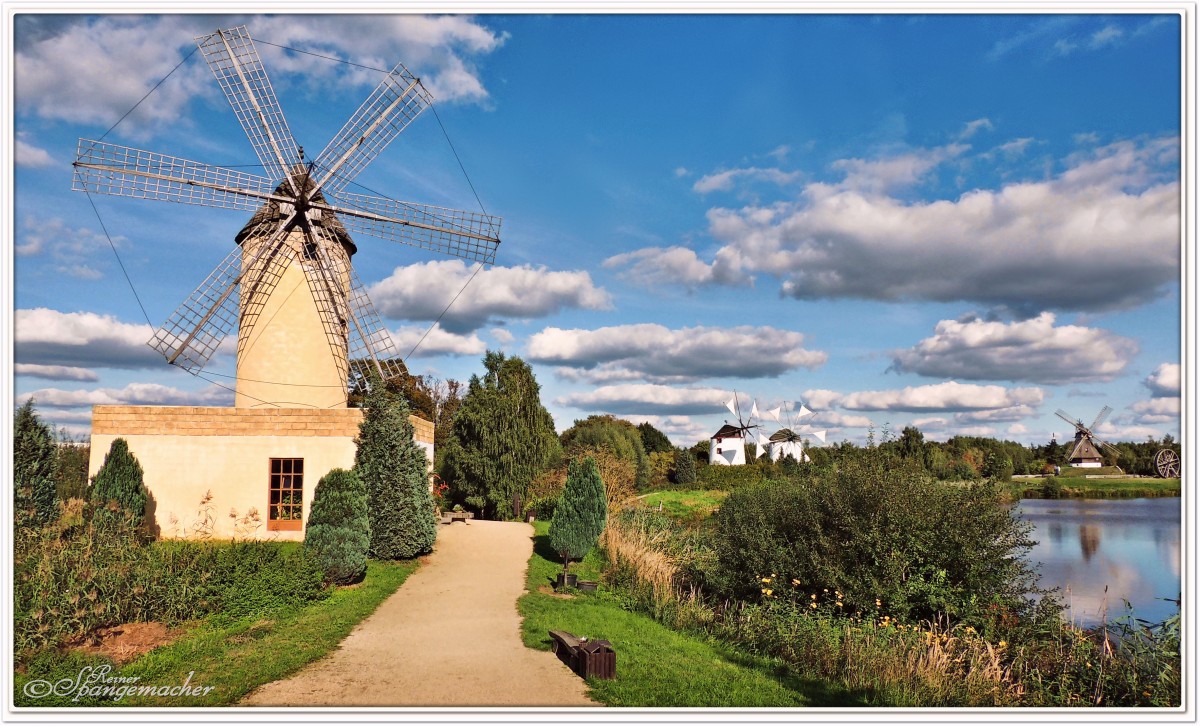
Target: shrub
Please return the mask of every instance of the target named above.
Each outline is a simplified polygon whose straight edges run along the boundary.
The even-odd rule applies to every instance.
[[[356,441],[357,447],[354,470],[364,483],[368,493],[368,510],[371,556],[386,560],[410,558],[432,551],[436,535],[433,500],[429,490],[426,453],[414,441],[408,406],[399,395],[386,389],[376,374],[372,372],[364,402],[366,411]]]
[[[721,490],[730,490],[758,483],[775,474],[776,470],[775,466],[770,462],[764,460],[751,464],[736,466],[714,465],[702,467],[697,471],[696,482],[698,488]]]
[[[597,469],[596,463],[590,456],[581,461],[576,459],[570,462],[565,487],[555,510],[549,530],[550,545],[564,560],[564,573],[568,568],[570,559],[581,559],[592,549],[604,528],[607,515],[605,486]]]
[[[306,527],[304,545],[323,570],[326,582],[344,584],[361,580],[366,571],[370,534],[366,486],[354,472],[341,469],[333,469],[320,479],[316,487],[309,517]]]
[[[674,460],[674,465],[672,473],[672,479],[673,483],[681,485],[689,485],[695,483],[697,479],[697,472],[696,468],[695,457],[690,450],[682,449],[676,452]]]
[[[119,517],[129,517],[135,530],[140,529],[144,520],[148,494],[143,482],[143,471],[137,460],[129,450],[127,441],[121,437],[113,441],[102,465],[94,479],[90,497],[95,506],[95,515],[98,523],[109,523]]]
[[[1050,475],[1043,480],[1040,492],[1041,499],[1058,499],[1063,497],[1064,493],[1063,487],[1060,480]]]
[[[57,499],[54,475],[56,448],[51,429],[36,416],[32,398],[16,411],[14,418],[13,458],[15,495],[14,500],[14,522],[19,526],[34,526],[44,524],[53,519],[57,512]]]
[[[719,593],[749,600],[759,597],[764,576],[776,580],[776,592],[807,595],[835,589],[844,593],[847,610],[873,611],[884,606],[896,618],[931,618],[942,612],[955,618],[971,618],[992,602],[1019,610],[1026,605],[1025,595],[1035,591],[1032,570],[1024,556],[1033,544],[1028,538],[1029,525],[1021,523],[1010,510],[997,505],[997,489],[991,483],[958,488],[939,485],[921,471],[875,449],[839,456],[831,465],[807,467],[794,481],[770,481],[734,490],[718,510],[714,544],[719,564],[712,578]]]

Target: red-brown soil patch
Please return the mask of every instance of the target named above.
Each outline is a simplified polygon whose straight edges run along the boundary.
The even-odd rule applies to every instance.
[[[74,647],[79,651],[108,658],[118,664],[128,663],[155,648],[172,642],[185,632],[182,628],[169,629],[164,624],[157,622],[137,622],[99,629],[88,638],[90,642]]]

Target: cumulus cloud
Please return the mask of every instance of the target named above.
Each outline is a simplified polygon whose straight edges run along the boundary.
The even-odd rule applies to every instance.
[[[389,277],[369,287],[369,294],[381,314],[394,319],[433,321],[446,310],[440,326],[450,333],[464,334],[509,318],[525,319],[543,317],[568,309],[604,310],[611,308],[611,298],[607,291],[594,285],[587,271],[552,271],[543,266],[493,267],[480,271],[467,286],[473,271],[461,260],[442,260],[397,267]]]
[[[1003,380],[1032,382],[1052,385],[1111,380],[1122,373],[1139,350],[1136,341],[1100,329],[1071,325],[1056,326],[1054,313],[1044,312],[1034,318],[1008,323],[974,318],[940,321],[935,327],[934,335],[921,341],[911,349],[894,352],[893,370],[932,377],[974,380]]]
[[[50,380],[69,380],[91,382],[100,380],[96,372],[86,368],[69,366],[16,363],[14,367],[14,373],[18,376],[25,376]]]
[[[843,395],[835,391],[824,389],[809,389],[802,393],[803,401],[810,409],[817,410],[821,410],[828,409],[839,404]]]
[[[766,182],[778,185],[785,185],[793,182],[800,178],[800,174],[796,172],[785,172],[777,168],[770,168],[748,167],[727,170],[706,175],[697,180],[693,185],[693,190],[702,194],[717,191],[727,191],[733,188],[735,183],[742,181],[757,181]]]
[[[962,412],[955,414],[955,421],[963,423],[1004,422],[1020,421],[1038,415],[1035,407],[1028,405],[1016,405],[984,410]]]
[[[842,160],[834,165],[847,176],[841,184],[813,183],[806,185],[798,200],[736,209],[715,208],[708,211],[709,233],[723,245],[713,257],[746,276],[761,271],[782,278],[782,294],[801,300],[852,298],[888,301],[970,301],[1032,314],[1052,309],[1091,311],[1126,309],[1155,299],[1179,279],[1179,225],[1178,138],[1120,142],[1070,156],[1055,177],[1033,181],[1008,183],[997,189],[975,189],[954,199],[908,200],[892,195],[892,190],[915,182],[960,151],[955,146],[900,157]],[[684,264],[653,266],[656,281],[665,282],[675,275],[682,285],[716,281],[705,273],[706,261],[692,257]],[[625,264],[645,259],[635,251],[622,257]],[[643,251],[652,258],[663,250]]]
[[[1151,390],[1151,396],[1158,397],[1179,396],[1181,389],[1181,368],[1179,364],[1163,363],[1149,376],[1142,383]]]
[[[53,160],[48,152],[44,149],[36,146],[26,140],[27,134],[18,132],[15,149],[15,161],[18,166],[31,167],[45,167],[53,165]]]
[[[943,383],[889,390],[856,392],[843,396],[839,403],[842,408],[850,410],[928,412],[937,411],[979,411],[1010,408],[1016,406],[1041,404],[1045,393],[1039,388],[1007,388],[995,385],[962,384],[951,380]]]
[[[532,361],[596,373],[598,381],[616,374],[656,382],[683,382],[715,377],[732,376],[746,378],[776,377],[797,368],[814,369],[824,364],[828,356],[823,352],[802,348],[804,337],[801,333],[768,327],[741,326],[726,328],[700,326],[673,330],[661,325],[648,323],[603,327],[595,330],[548,328],[534,335],[529,341],[528,356]]]
[[[16,397],[16,403],[21,404],[32,398],[38,407],[61,408],[72,408],[97,405],[168,405],[217,406],[231,405],[233,401],[233,392],[221,386],[212,385],[198,391],[186,391],[160,384],[132,383],[122,388],[104,388],[85,390],[66,390],[54,388],[39,389]]]
[[[119,118],[195,48],[194,37],[212,33],[219,21],[225,28],[246,22],[259,50],[272,81],[282,93],[291,83],[340,92],[349,87],[373,88],[380,80],[378,69],[391,69],[399,60],[416,73],[438,101],[484,102],[489,96],[475,63],[504,44],[507,36],[491,30],[471,16],[351,15],[287,15],[224,17],[176,15],[147,16],[135,15],[76,16],[51,23],[29,15],[16,18],[17,47],[14,59],[19,113],[72,122],[109,124]],[[144,132],[178,123],[194,97],[219,93],[205,63],[185,63],[155,90],[154,102],[142,104],[127,122]],[[359,64],[351,67],[301,53],[286,52],[275,46],[286,46]]]
[[[443,330],[440,325],[435,325],[431,328],[412,326],[403,327],[391,332],[391,336],[398,352],[403,356],[408,356],[410,350],[412,358],[424,358],[440,356],[481,356],[486,350],[487,346],[477,334],[461,335]]]
[[[729,394],[728,390],[713,388],[681,388],[649,383],[602,386],[590,391],[573,393],[556,398],[554,404],[592,412],[620,414],[688,415],[725,412],[724,401],[728,400]]]
[[[635,424],[648,423],[666,435],[671,442],[677,446],[690,447],[698,442],[708,440],[714,431],[713,426],[707,424],[695,422],[688,416],[629,415],[624,418]]]
[[[162,358],[146,344],[154,333],[149,325],[124,323],[112,316],[86,312],[66,313],[45,308],[17,309],[14,314],[14,356],[17,363],[48,367],[145,369],[164,365]]]
[[[19,231],[14,249],[17,255],[26,256],[47,254],[53,262],[53,269],[57,272],[81,279],[100,279],[104,274],[96,268],[98,255],[109,249],[108,239],[103,233],[86,228],[71,228],[60,218],[42,219],[30,216],[25,218]],[[121,246],[128,240],[120,235],[111,238],[114,245]]]
[[[1134,413],[1133,422],[1139,424],[1155,425],[1168,423],[1179,424],[1181,413],[1181,403],[1178,397],[1159,397],[1136,402],[1130,407]]]
[[[751,286],[754,278],[743,270],[739,255],[733,250],[718,252],[712,264],[702,261],[692,249],[680,246],[665,247],[650,247],[616,255],[604,260],[603,267],[618,270],[622,278],[648,288],[677,284],[690,288],[708,285]]]

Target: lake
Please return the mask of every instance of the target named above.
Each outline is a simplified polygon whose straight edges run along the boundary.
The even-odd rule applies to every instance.
[[[1084,627],[1101,621],[1107,585],[1107,610],[1109,621],[1126,613],[1122,598],[1130,601],[1137,617],[1157,623],[1179,611],[1176,605],[1159,599],[1180,597],[1181,498],[1171,497],[1139,499],[1104,499],[1021,500],[1017,506],[1019,516],[1033,525],[1032,538],[1039,543],[1028,554],[1033,562],[1040,563],[1040,585],[1046,588],[1057,586],[1062,588],[1062,599],[1068,606],[1066,616]]]

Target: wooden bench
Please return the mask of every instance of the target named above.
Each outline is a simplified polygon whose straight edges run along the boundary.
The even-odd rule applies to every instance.
[[[551,630],[547,632],[552,639],[552,651],[579,676],[585,678],[592,676],[605,679],[615,679],[615,650],[608,640],[584,640],[566,631]]]
[[[462,521],[465,523],[474,517],[474,512],[463,511],[459,512],[449,511],[451,512],[443,512],[441,522],[443,524],[450,524],[456,521]]]

